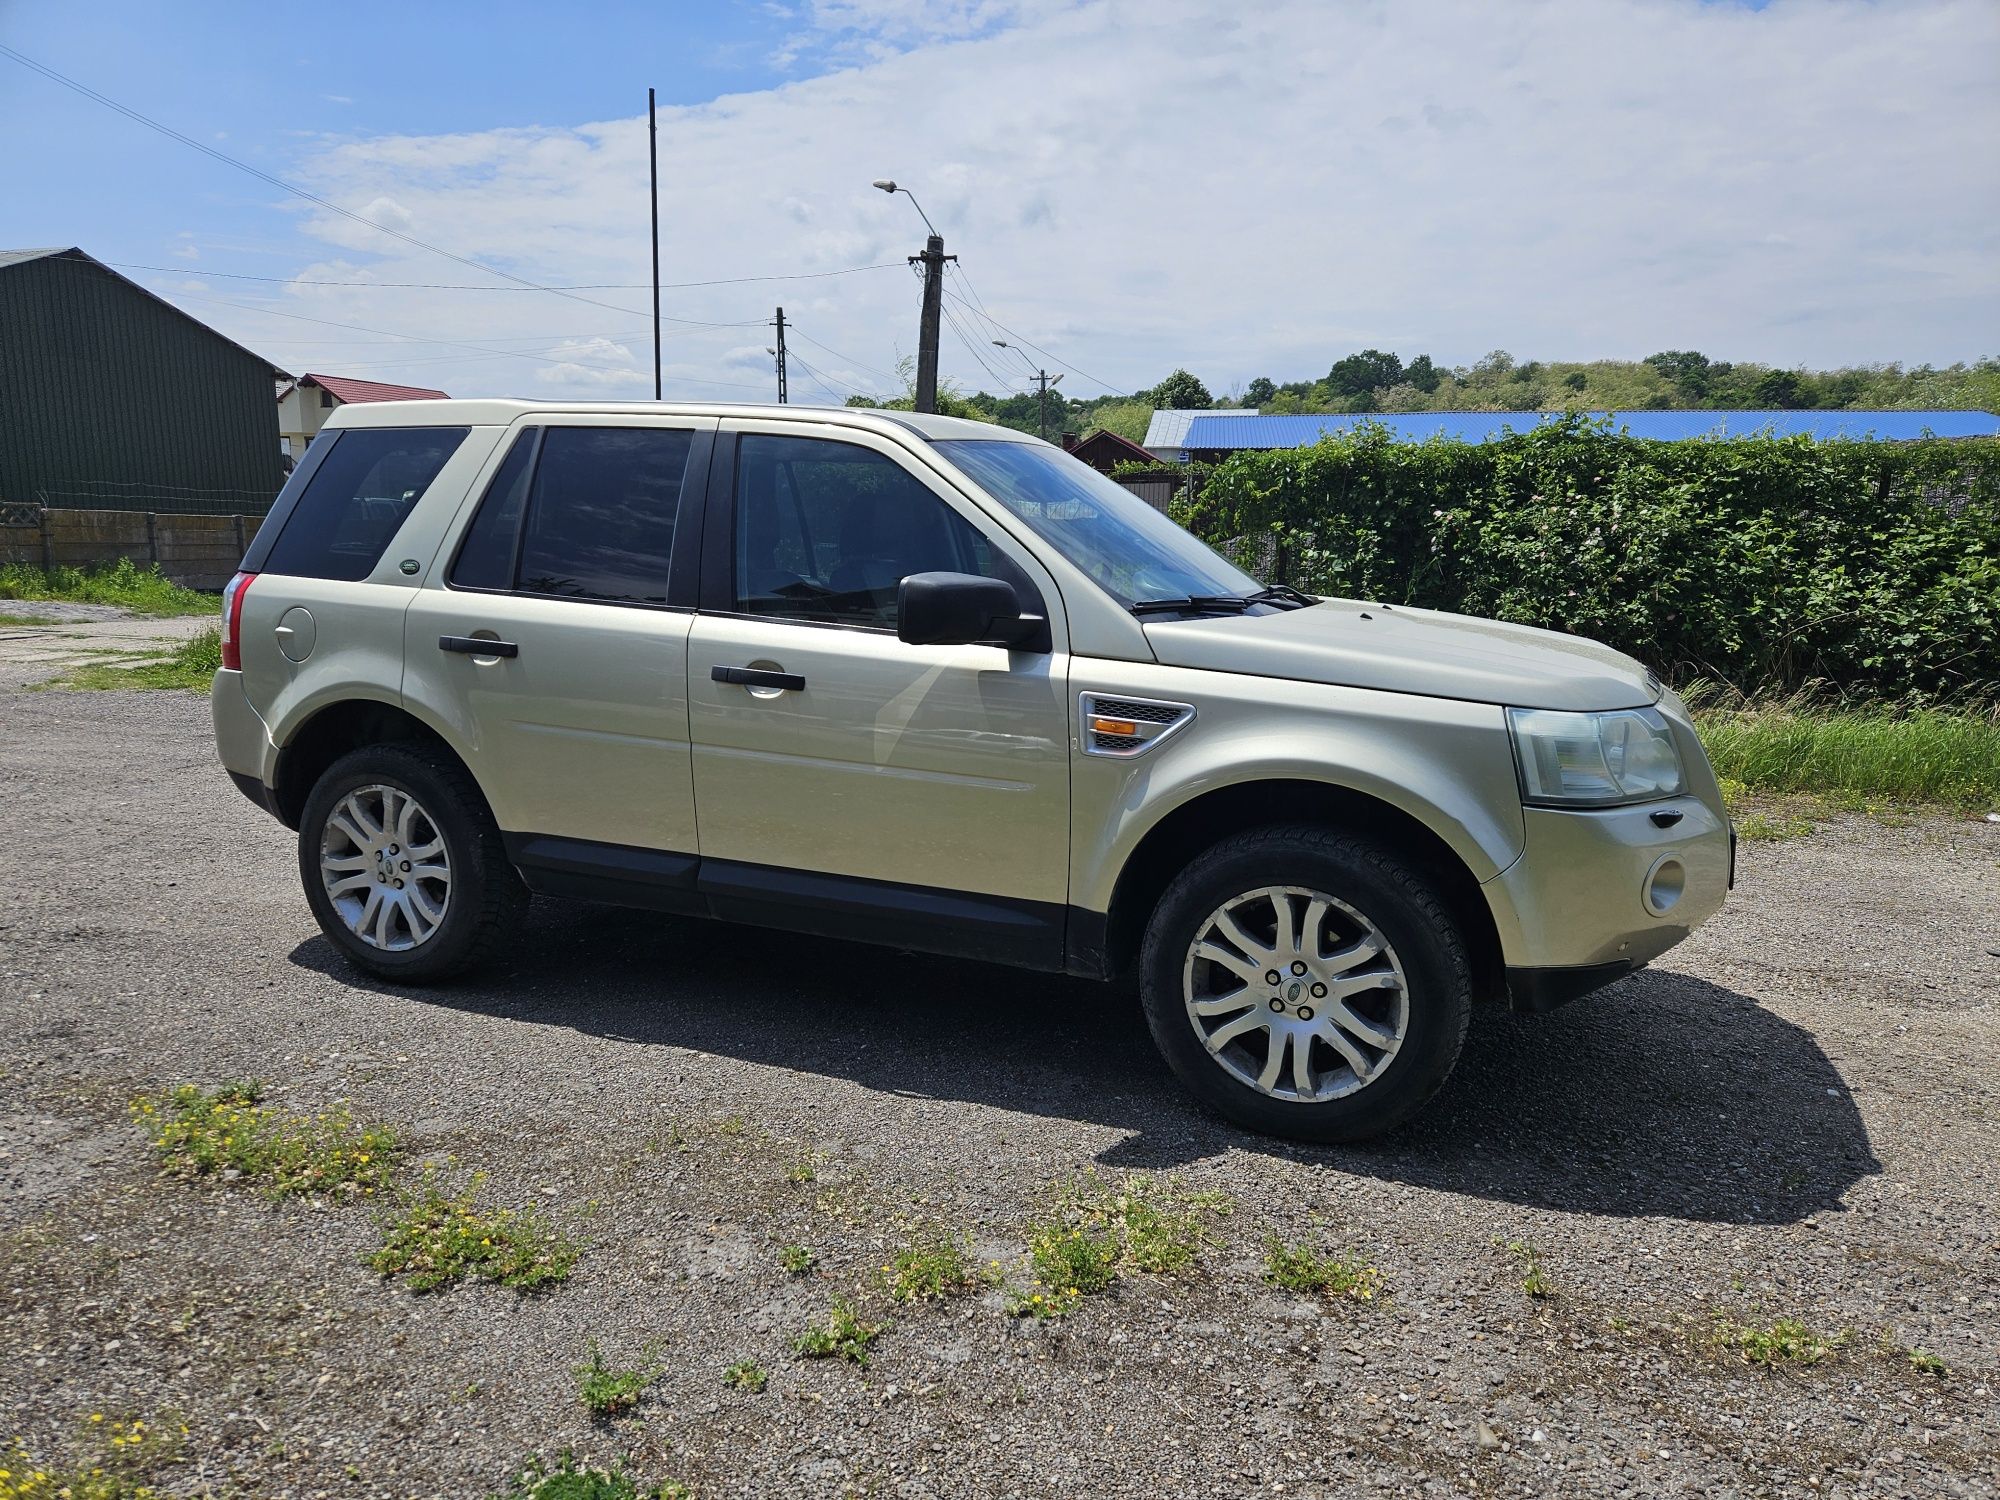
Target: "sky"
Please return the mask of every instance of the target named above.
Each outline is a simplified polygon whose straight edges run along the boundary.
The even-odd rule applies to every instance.
[[[1183,365],[1223,395],[1257,376],[1307,380],[1362,346],[1464,365],[1499,347],[1522,359],[1637,358],[1668,347],[1781,366],[1946,363],[2000,354],[2000,5],[1991,0],[717,0],[578,5],[349,2],[338,7],[0,0],[0,43],[260,174],[163,135],[0,54],[0,248],[77,245],[289,371],[344,374],[481,395],[593,398],[652,394],[645,89],[658,89],[664,379],[669,397],[758,400],[775,394],[769,319],[785,306],[794,401],[899,392],[898,364],[916,352],[920,289],[907,262],[926,232],[912,198],[870,188],[882,176],[907,185],[957,257],[946,284],[942,371],[964,389],[1025,389],[1042,366],[1073,396],[1138,390]]]

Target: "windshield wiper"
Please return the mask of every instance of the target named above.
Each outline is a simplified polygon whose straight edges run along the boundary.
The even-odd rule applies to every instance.
[[[1247,596],[1252,602],[1290,603],[1300,607],[1310,607],[1321,602],[1319,598],[1285,584],[1274,584]]]
[[[1234,596],[1211,595],[1193,595],[1137,601],[1129,606],[1130,612],[1136,615],[1167,613],[1240,613],[1250,608],[1256,600]]]

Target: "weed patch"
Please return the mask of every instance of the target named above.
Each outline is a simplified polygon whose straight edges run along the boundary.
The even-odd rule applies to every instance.
[[[1124,1268],[1156,1275],[1177,1275],[1192,1269],[1201,1251],[1216,1240],[1209,1222],[1232,1211],[1234,1201],[1222,1192],[1188,1190],[1176,1180],[1135,1175],[1112,1185],[1094,1171],[1061,1185],[1055,1193],[1056,1217],[1029,1225],[1027,1258],[1035,1280],[1027,1290],[1012,1294],[1008,1305],[1016,1314],[1041,1318],[1065,1315],[1085,1297],[1107,1290]]]
[[[219,628],[209,627],[175,646],[162,658],[142,661],[135,665],[122,666],[103,661],[90,662],[74,667],[51,685],[85,690],[207,690],[221,663]]]
[[[1532,1300],[1546,1300],[1554,1295],[1555,1287],[1542,1264],[1540,1250],[1532,1243],[1520,1240],[1506,1241],[1504,1248],[1516,1261],[1522,1290]]]
[[[1264,1279],[1274,1287],[1298,1293],[1359,1302],[1373,1301],[1381,1292],[1384,1278],[1378,1268],[1355,1258],[1322,1255],[1308,1246],[1289,1246],[1274,1237],[1268,1241]]]
[[[1851,1330],[1841,1330],[1832,1334],[1821,1334],[1798,1318],[1779,1318],[1767,1326],[1737,1324],[1725,1319],[1717,1322],[1712,1337],[1713,1344],[1738,1354],[1745,1362],[1768,1367],[1810,1367],[1832,1359],[1851,1339]]]
[[[606,1468],[584,1463],[571,1453],[564,1453],[552,1463],[537,1457],[512,1477],[506,1489],[488,1496],[486,1500],[693,1500],[693,1490],[673,1480],[665,1480],[645,1487],[618,1463]]]
[[[727,1388],[753,1394],[761,1394],[768,1386],[769,1376],[762,1366],[753,1361],[744,1360],[727,1367],[723,1373],[723,1382]]]
[[[572,1270],[582,1248],[533,1209],[484,1211],[474,1203],[487,1174],[474,1173],[464,1193],[447,1194],[433,1169],[427,1169],[419,1186],[403,1193],[398,1214],[385,1222],[384,1245],[368,1257],[369,1267],[386,1277],[406,1276],[413,1291],[436,1290],[470,1277],[528,1292],[562,1282]]]
[[[939,1231],[920,1231],[880,1269],[885,1291],[892,1302],[903,1303],[939,1299],[970,1290],[981,1284],[982,1278],[967,1255],[965,1237]]]
[[[218,597],[179,586],[166,579],[155,566],[142,567],[123,557],[110,565],[86,569],[63,567],[47,569],[27,564],[0,564],[0,600],[76,602],[116,606],[140,615],[159,617],[211,614],[219,611]]]
[[[869,1348],[883,1331],[883,1326],[862,1321],[851,1303],[837,1297],[832,1302],[827,1323],[811,1326],[794,1341],[794,1352],[802,1358],[837,1358],[864,1368],[869,1364]]]
[[[16,1437],[0,1452],[0,1500],[149,1500],[158,1493],[154,1483],[164,1469],[179,1462],[186,1429],[178,1424],[109,1418],[102,1413],[93,1413],[82,1425],[83,1456],[74,1464],[41,1465],[22,1438]]]
[[[1924,709],[1905,712],[1879,707],[1816,707],[1801,699],[1764,706],[1700,707],[1696,715],[1698,729],[1718,775],[1748,788],[1793,793],[1834,794],[1969,806],[2000,804],[2000,709]]]
[[[1937,1356],[1915,1348],[1903,1351],[1911,1368],[1920,1373],[1943,1379],[1949,1375],[1949,1367],[1946,1361]]]
[[[349,1197],[371,1196],[387,1182],[400,1150],[393,1131],[385,1125],[358,1125],[343,1104],[317,1116],[305,1116],[257,1103],[261,1092],[255,1083],[239,1083],[206,1093],[192,1085],[134,1099],[130,1115],[149,1135],[169,1173],[189,1177],[234,1171],[277,1196],[310,1192]]]
[[[658,1370],[614,1369],[605,1364],[598,1344],[593,1340],[588,1344],[588,1359],[572,1369],[577,1381],[579,1399],[593,1417],[605,1418],[628,1412],[637,1406],[640,1394],[657,1376]]]
[[[817,1258],[812,1250],[802,1245],[789,1245],[780,1250],[778,1258],[780,1267],[788,1273],[795,1276],[806,1274],[816,1264]]]

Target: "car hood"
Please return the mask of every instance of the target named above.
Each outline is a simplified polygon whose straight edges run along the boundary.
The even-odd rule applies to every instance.
[[[1548,630],[1422,609],[1330,599],[1311,607],[1261,614],[1146,620],[1145,632],[1158,661],[1170,665],[1529,708],[1599,710],[1649,705],[1659,697],[1659,681],[1639,662],[1596,641]]]

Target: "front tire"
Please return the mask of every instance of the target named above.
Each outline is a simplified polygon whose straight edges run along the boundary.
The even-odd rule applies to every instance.
[[[324,773],[308,797],[300,824],[298,851],[302,884],[320,929],[349,962],[370,973],[401,983],[418,984],[452,977],[504,946],[524,918],[529,895],[511,864],[486,803],[468,774],[449,757],[420,745],[388,744],[363,747],[340,758]]]
[[[1421,874],[1366,840],[1311,826],[1278,826],[1231,837],[1201,855],[1168,887],[1150,920],[1141,950],[1141,998],[1151,1032],[1166,1060],[1191,1092],[1226,1118],[1261,1133],[1320,1142],[1354,1142],[1405,1123],[1438,1090],[1456,1062],[1469,1019],[1473,979],[1464,943],[1443,899]]]

